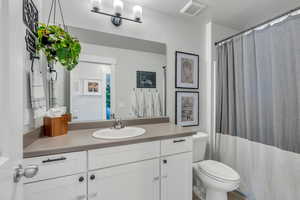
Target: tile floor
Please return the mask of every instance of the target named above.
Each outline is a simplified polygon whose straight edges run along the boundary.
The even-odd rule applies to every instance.
[[[228,194],[228,200],[246,200],[246,198],[245,198],[238,193],[236,192],[232,192]]]
[[[228,194],[228,200],[247,200],[239,194],[235,192],[232,192]],[[194,196],[193,195],[193,200],[200,200]]]

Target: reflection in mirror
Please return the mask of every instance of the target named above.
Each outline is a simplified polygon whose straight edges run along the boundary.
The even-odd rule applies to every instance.
[[[137,39],[73,27],[69,27],[72,34],[80,40],[82,45],[82,52],[79,63],[76,68],[65,76],[64,80],[58,80],[63,86],[56,84],[59,88],[55,99],[65,99],[68,109],[72,115],[72,122],[109,120],[115,117],[120,117],[123,119],[131,119],[161,117],[165,115],[165,78],[166,54],[166,46],[165,44]]]
[[[100,63],[89,62],[88,58],[85,60],[81,60],[79,64],[75,70],[71,71],[70,78],[70,110],[73,116],[73,121],[88,121],[103,120],[110,119],[111,113],[111,93],[112,87],[111,83],[112,77],[112,65]]]

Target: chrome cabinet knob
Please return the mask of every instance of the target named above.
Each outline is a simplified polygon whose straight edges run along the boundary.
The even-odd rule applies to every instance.
[[[28,178],[32,178],[37,175],[38,171],[39,171],[39,167],[36,165],[30,165],[28,166],[24,169],[22,165],[20,165],[15,169],[14,178],[14,182],[17,183],[21,180],[22,177]]]

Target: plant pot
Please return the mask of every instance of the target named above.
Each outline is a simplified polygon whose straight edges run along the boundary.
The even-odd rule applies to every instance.
[[[61,63],[66,69],[70,71],[78,64],[78,60],[81,48],[79,41],[75,38],[71,37],[69,33],[65,31],[61,28],[57,26],[51,25],[49,26],[44,24],[40,24],[38,31],[38,36],[39,36],[38,40],[39,44],[38,43],[38,48],[44,52],[49,62],[53,61],[57,61]]]
[[[48,40],[50,38],[47,36],[43,36],[42,39],[42,41],[41,41],[43,45],[47,46],[52,44],[53,43]]]

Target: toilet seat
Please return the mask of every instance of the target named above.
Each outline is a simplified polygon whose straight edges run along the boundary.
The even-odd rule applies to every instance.
[[[220,182],[229,183],[227,182],[234,183],[239,183],[240,181],[240,177],[238,173],[234,170],[228,166],[222,163],[215,161],[211,160],[207,160],[198,163],[198,167],[199,171],[211,178],[212,178]]]

